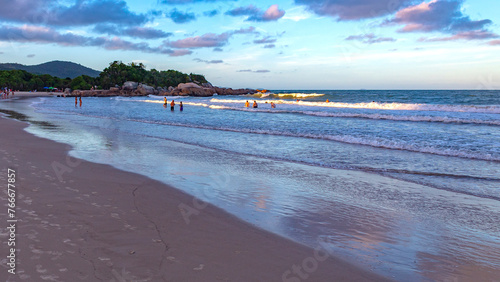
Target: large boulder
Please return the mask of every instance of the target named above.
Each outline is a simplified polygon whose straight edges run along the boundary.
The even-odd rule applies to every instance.
[[[139,85],[137,82],[129,81],[128,81],[124,83],[122,89],[124,90],[133,91],[137,89]]]
[[[155,94],[155,90],[154,87],[146,85],[147,84],[139,84],[137,88],[137,92],[142,95],[151,95]]]
[[[195,88],[202,89],[202,87],[194,83],[190,82],[191,83],[181,83],[176,87],[182,91],[184,89]]]

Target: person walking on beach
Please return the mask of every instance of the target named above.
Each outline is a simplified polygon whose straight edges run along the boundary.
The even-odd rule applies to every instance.
[[[175,111],[174,110],[175,103],[173,99],[170,105],[171,105],[171,111]]]
[[[249,101],[247,100],[245,104],[245,107],[248,108],[249,106]]]
[[[258,105],[255,100],[253,103],[253,108],[258,108]]]
[[[181,100],[180,105],[180,111],[183,111],[183,104]]]

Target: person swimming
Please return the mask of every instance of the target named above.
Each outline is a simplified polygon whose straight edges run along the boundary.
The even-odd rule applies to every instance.
[[[253,108],[258,108],[258,105],[255,100],[253,103]]]

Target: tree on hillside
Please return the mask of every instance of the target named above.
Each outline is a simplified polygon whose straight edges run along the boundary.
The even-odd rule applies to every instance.
[[[90,90],[92,86],[91,84],[86,81],[85,80],[83,76],[79,76],[72,80],[70,86],[72,90],[77,90],[75,89],[84,90]]]

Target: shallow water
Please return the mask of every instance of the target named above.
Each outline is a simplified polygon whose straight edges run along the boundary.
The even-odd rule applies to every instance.
[[[305,92],[262,97],[240,97],[180,98],[186,106],[183,113],[163,108],[163,97],[120,98],[84,98],[83,106],[75,108],[71,99],[45,98],[29,107],[23,102],[0,103],[0,108],[22,112],[33,120],[49,122],[55,126],[48,128],[34,124],[28,130],[34,134],[73,145],[72,155],[142,174],[169,184],[216,205],[253,224],[313,247],[320,244],[335,254],[387,276],[406,281],[458,280],[496,279],[500,274],[500,135],[500,104],[490,92],[439,92],[414,93],[394,92],[389,101],[385,92],[364,96],[362,92],[312,94]],[[259,109],[243,108],[246,99],[259,100]],[[265,101],[277,103],[277,109],[271,109]],[[474,104],[468,102],[466,95],[473,97]]]

